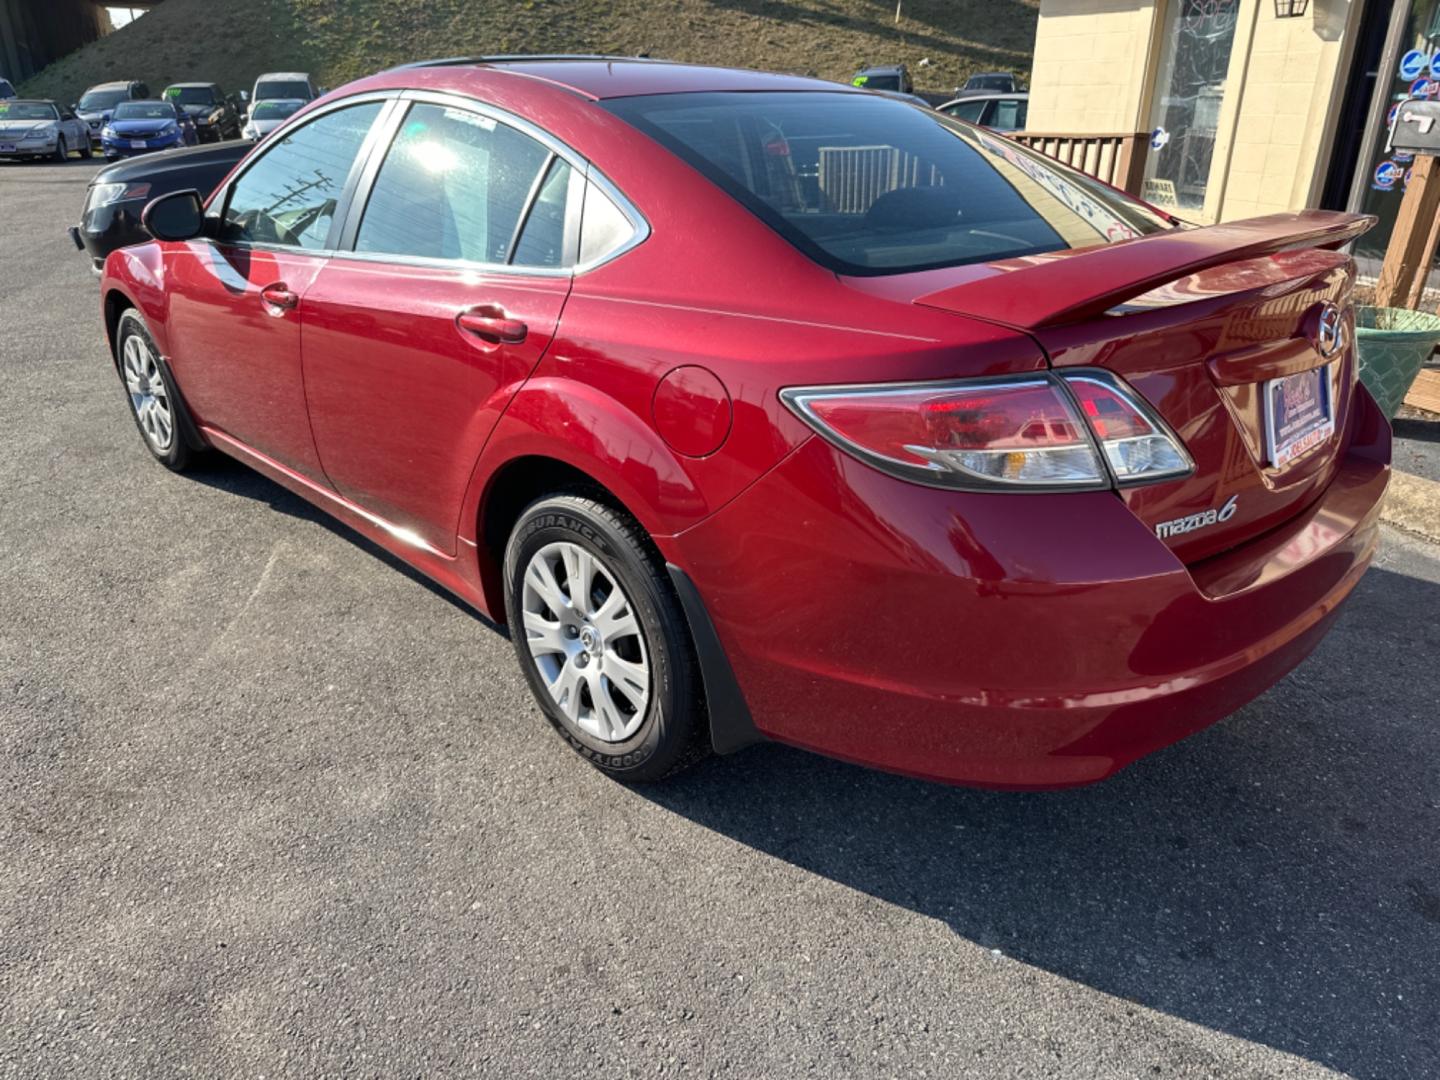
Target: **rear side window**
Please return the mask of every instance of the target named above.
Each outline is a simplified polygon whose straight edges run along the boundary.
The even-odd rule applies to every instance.
[[[601,104],[682,157],[815,261],[840,273],[867,275],[901,273],[1109,243],[1169,227],[1165,218],[1080,173],[1002,139],[885,97],[848,93],[694,93],[613,99]]]
[[[1028,102],[1020,99],[1000,99],[995,102],[992,114],[987,123],[1001,131],[1019,130],[1025,126]]]
[[[413,105],[389,149],[374,182],[356,235],[356,251],[487,264],[517,264],[547,267],[562,265],[570,168],[536,140],[495,119],[469,110],[433,104]],[[521,228],[527,205],[531,209]]]
[[[264,149],[257,161],[244,172],[229,191],[220,238],[225,241],[273,244],[319,250],[325,246],[337,205],[354,161],[383,103],[371,102],[334,110],[298,127]]]

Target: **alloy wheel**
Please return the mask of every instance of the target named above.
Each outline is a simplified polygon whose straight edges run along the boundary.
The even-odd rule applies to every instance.
[[[617,743],[634,735],[644,721],[651,690],[651,671],[645,639],[635,611],[613,571],[594,553],[572,542],[559,541],[541,547],[530,559],[523,576],[523,626],[527,647],[553,703],[573,725],[599,741]]]
[[[132,333],[126,340],[122,352],[123,375],[134,411],[142,431],[156,451],[163,453],[168,450],[174,437],[174,418],[167,390],[154,353],[141,335]]]

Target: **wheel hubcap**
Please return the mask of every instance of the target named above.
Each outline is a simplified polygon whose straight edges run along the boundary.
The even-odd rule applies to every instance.
[[[133,333],[126,339],[122,354],[123,374],[134,412],[144,435],[154,448],[163,453],[169,449],[174,435],[174,423],[167,391],[155,357],[143,338]]]
[[[634,609],[611,570],[588,550],[564,540],[544,546],[533,555],[524,572],[522,606],[526,644],[552,700],[571,723],[589,735],[604,742],[620,742],[632,736],[644,721],[651,685],[647,646]]]

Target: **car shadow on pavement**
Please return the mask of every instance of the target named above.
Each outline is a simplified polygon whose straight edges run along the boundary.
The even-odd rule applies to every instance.
[[[212,453],[185,474],[186,478],[213,488],[263,503],[273,510],[317,525],[369,553],[396,571],[507,638],[508,632],[422,573],[343,523],[282,486],[238,461],[222,454]]]
[[[1003,793],[951,788],[885,775],[782,747],[764,746],[710,762],[642,794],[662,807],[791,864],[948,924],[961,938],[1132,1002],[1369,1079],[1431,1074],[1440,1045],[1440,731],[1434,722],[1440,679],[1435,656],[1440,586],[1376,568],[1363,581],[1334,630],[1312,658],[1265,696],[1225,722],[1090,788],[1054,793]]]

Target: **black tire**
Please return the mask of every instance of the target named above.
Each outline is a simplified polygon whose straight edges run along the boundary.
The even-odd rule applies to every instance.
[[[711,750],[701,674],[684,614],[659,554],[640,525],[627,513],[582,491],[549,496],[533,503],[522,512],[507,543],[504,566],[508,623],[518,659],[536,700],[549,721],[574,750],[611,777],[629,783],[651,782],[670,776],[707,756]],[[552,696],[529,647],[524,619],[524,574],[538,552],[554,542],[569,542],[589,552],[628,600],[643,637],[644,657],[650,663],[649,693],[639,725],[627,738],[614,741],[599,738],[570,719]]]
[[[87,134],[83,140],[80,152],[82,159],[89,160],[93,158],[94,152],[91,142]]]
[[[116,332],[117,367],[132,417],[146,447],[157,461],[172,471],[181,472],[188,468],[198,455],[188,440],[187,433],[191,426],[181,398],[142,317],[135,308],[127,308],[119,317]],[[163,401],[168,419],[169,438],[164,440],[157,436],[158,420],[152,418],[148,426],[127,376],[127,345],[133,337],[140,342],[153,360],[153,365],[148,365],[146,388],[154,388],[157,377],[164,394],[152,393],[150,397]]]
[[[58,163],[64,164],[68,159],[69,151],[63,133],[57,136],[56,148],[54,154],[54,160]]]

